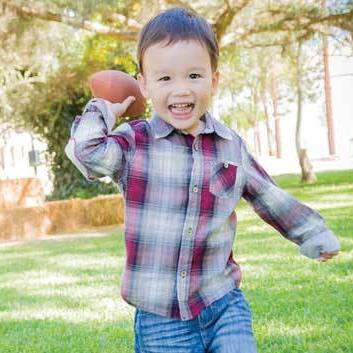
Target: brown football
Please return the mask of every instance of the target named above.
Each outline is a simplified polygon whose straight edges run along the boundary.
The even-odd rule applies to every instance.
[[[133,96],[136,98],[135,102],[131,104],[127,110],[123,115],[125,117],[136,117],[144,114],[146,107],[146,102],[139,88],[137,80],[133,77],[124,72],[116,70],[105,70],[94,73],[89,79],[89,86],[94,97],[105,99],[113,103],[121,103],[129,96]]]

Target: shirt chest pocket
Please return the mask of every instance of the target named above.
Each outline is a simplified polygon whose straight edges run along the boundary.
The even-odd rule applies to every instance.
[[[209,188],[210,192],[216,196],[220,197],[225,198],[233,197],[239,175],[239,166],[233,162],[227,161],[219,161],[211,163],[210,180],[210,184]]]

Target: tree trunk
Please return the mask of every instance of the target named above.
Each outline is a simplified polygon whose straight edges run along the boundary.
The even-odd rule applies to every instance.
[[[260,157],[262,154],[262,150],[260,134],[259,129],[259,124],[258,120],[255,121],[254,130],[254,134],[256,147],[257,155],[258,156]]]
[[[274,137],[273,136],[273,132],[271,126],[270,116],[267,107],[266,100],[264,95],[261,96],[263,97],[261,97],[264,110],[266,127],[267,139],[268,149],[270,157],[271,156],[275,156],[274,146],[273,145],[273,141]]]
[[[256,158],[260,157],[259,156],[258,147],[256,136],[255,126],[253,129],[253,135],[252,133],[253,137],[254,151]]]
[[[269,117],[268,112],[266,109],[265,113],[266,117],[266,128],[267,138],[268,144],[269,156],[275,156],[275,152],[273,144],[273,132],[271,127],[270,116]]]
[[[272,71],[271,72],[271,92],[273,108],[273,114],[275,122],[275,130],[276,152],[276,157],[278,158],[282,158],[282,149],[281,134],[281,130],[280,117],[278,111],[278,95],[277,84],[276,80]]]
[[[296,148],[302,175],[301,181],[307,183],[314,183],[317,179],[315,174],[311,163],[308,157],[306,148],[303,147],[301,143],[302,117],[303,118],[302,114],[303,98],[302,85],[301,81],[302,75],[301,64],[301,54],[302,44],[303,43],[299,42],[297,55],[296,62],[297,70],[296,74],[297,102],[297,112],[296,135]]]
[[[326,117],[328,141],[329,153],[331,156],[336,154],[334,135],[334,129],[333,116],[332,103],[331,84],[330,80],[329,59],[328,42],[327,38],[324,34],[322,38],[323,42],[323,53],[324,75],[324,79],[325,101],[325,113]],[[321,0],[321,6],[324,10],[326,7],[326,0]]]
[[[258,85],[255,85],[252,89],[252,99],[255,113],[254,114],[254,135],[256,148],[257,152],[257,156],[261,156],[262,155],[262,151],[261,140],[259,129],[259,115],[258,117],[259,108],[258,104],[259,100],[259,93],[258,89],[259,89]]]
[[[266,127],[267,139],[268,151],[270,156],[274,156],[275,154],[273,144],[273,133],[271,127],[270,117],[267,106],[266,101],[266,85],[267,77],[263,72],[262,78],[260,92],[260,97],[262,105],[264,110]]]

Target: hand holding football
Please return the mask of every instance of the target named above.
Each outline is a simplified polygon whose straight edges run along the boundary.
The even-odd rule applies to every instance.
[[[135,117],[143,115],[146,107],[145,100],[140,90],[136,79],[122,71],[114,70],[105,70],[97,72],[90,76],[89,81],[89,86],[94,97],[98,98],[102,98],[113,103],[122,103],[128,96],[134,96],[136,99],[129,107],[122,116],[125,117]]]

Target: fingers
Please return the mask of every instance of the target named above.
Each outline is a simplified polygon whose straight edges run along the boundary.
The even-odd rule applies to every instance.
[[[337,255],[338,255],[338,251],[336,252],[322,252],[321,251],[320,256],[317,260],[320,262],[325,262],[330,259]]]
[[[115,116],[122,116],[129,107],[136,99],[134,96],[128,96],[124,101],[120,103],[116,103],[112,104],[111,109]]]
[[[121,103],[119,108],[117,109],[116,114],[119,116],[123,115],[131,104],[137,99],[133,96],[129,96]]]
[[[321,253],[319,259],[317,260],[325,262],[326,261],[332,258],[338,254],[336,253]]]
[[[136,99],[134,96],[130,96],[126,98],[122,103],[122,108],[126,108],[125,109],[124,111],[126,111],[128,108]]]

